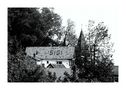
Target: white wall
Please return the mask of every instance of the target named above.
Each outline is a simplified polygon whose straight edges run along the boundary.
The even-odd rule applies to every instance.
[[[42,60],[43,61],[38,61],[37,64],[40,65],[44,64],[45,68],[51,63],[52,64],[57,64],[57,61],[62,61],[62,63],[66,68],[70,68],[70,60]],[[46,62],[48,61],[49,63]]]

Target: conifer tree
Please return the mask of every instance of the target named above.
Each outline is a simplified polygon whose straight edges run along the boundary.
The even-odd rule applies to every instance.
[[[77,66],[77,67],[81,69],[83,67],[84,61],[83,59],[85,58],[85,53],[86,55],[85,50],[85,46],[86,44],[84,35],[82,29],[80,33],[80,34],[76,48],[75,52],[76,50],[76,58],[75,63]]]

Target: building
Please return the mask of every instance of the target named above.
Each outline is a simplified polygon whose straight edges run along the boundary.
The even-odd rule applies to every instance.
[[[119,78],[118,71],[118,66],[114,66],[112,72],[113,70],[114,76],[114,81],[117,82],[118,82],[118,76]]]
[[[63,75],[65,71],[69,73],[69,74],[71,73],[71,69],[72,63],[74,59],[74,52],[75,50],[74,49],[76,48],[72,47],[27,47],[25,53],[26,51],[26,55],[31,57],[35,59],[36,60],[36,64],[39,65],[43,65],[46,69],[50,71],[50,70],[54,72],[57,72],[55,73],[59,75],[57,76],[61,76],[58,74],[61,73]]]
[[[70,68],[71,64],[71,61],[74,57],[73,58],[74,54],[74,47],[27,47],[26,49],[26,53],[27,55],[32,57],[35,58],[38,65],[42,65],[43,64],[45,68],[47,68],[49,64],[64,65],[66,69],[67,68]]]

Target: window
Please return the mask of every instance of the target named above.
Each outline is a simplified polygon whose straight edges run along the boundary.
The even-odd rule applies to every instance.
[[[57,61],[57,64],[62,64],[62,61]]]
[[[47,61],[47,65],[49,62],[50,61]]]

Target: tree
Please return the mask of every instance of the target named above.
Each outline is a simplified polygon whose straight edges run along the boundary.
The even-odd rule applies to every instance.
[[[9,36],[8,39],[10,40],[11,37],[15,37],[15,38],[21,47],[24,47],[32,45],[36,42],[37,42],[38,38],[39,38],[43,39],[44,33],[41,31],[40,30],[44,27],[40,24],[42,24],[41,22],[41,18],[40,20],[41,16],[39,12],[38,12],[36,8],[9,8],[8,11],[8,32]]]
[[[82,30],[81,30],[77,45],[75,49],[76,54],[75,65],[77,66],[76,71],[78,75],[78,78],[85,78],[86,76],[86,72],[85,74],[86,70],[86,66],[90,64],[88,60],[89,55],[87,42],[86,41]]]
[[[72,20],[68,19],[67,22],[67,24],[66,28],[63,33],[64,33],[65,37],[64,35],[65,39],[64,37],[64,44],[65,42],[67,46],[76,46],[77,42],[77,38],[75,33],[75,29],[74,31],[75,27],[74,22]]]
[[[75,33],[75,26],[73,21],[69,19],[67,21],[67,26],[63,26],[59,29],[62,29],[58,32],[60,32],[57,37],[55,34],[55,41],[57,42],[62,46],[76,46],[77,42],[77,37]]]
[[[11,82],[32,82],[43,81],[43,77],[46,77],[46,75],[43,67],[39,66],[36,65],[36,61],[30,57],[25,57],[25,55],[23,51],[19,51],[21,52],[16,53],[16,55],[10,55],[12,54],[8,53],[8,81]]]
[[[111,81],[113,80],[109,78],[111,77],[113,73],[112,72],[113,65],[112,58],[112,48],[113,44],[110,42],[109,41],[111,37],[110,36],[108,33],[108,29],[104,24],[102,21],[101,23],[100,23],[95,27],[93,31],[94,31],[94,36],[93,33],[91,38],[95,38],[94,39],[92,42],[92,48],[91,50],[93,54],[92,55],[93,59],[93,63],[97,65],[100,69],[99,71],[101,72],[98,73],[99,77],[98,79],[101,81]]]
[[[52,39],[48,38],[54,35],[54,34],[58,34],[59,31],[61,26],[61,21],[62,21],[59,15],[53,12],[51,9],[47,8],[43,8],[41,14],[38,9],[39,8],[9,8],[8,11],[8,81],[11,82],[21,82],[21,81],[25,82],[48,81],[48,75],[46,75],[43,67],[40,67],[36,65],[36,61],[32,58],[30,57],[26,57],[25,52],[24,52],[26,47],[29,46],[42,46],[46,44],[42,43],[46,40],[49,41]],[[51,34],[49,33],[53,31],[54,33]],[[55,73],[53,78],[56,78]],[[51,79],[49,80],[53,80],[55,79]]]
[[[25,55],[24,51],[19,51],[21,52],[16,53],[16,55],[11,55],[9,52],[8,57],[8,82],[53,82],[55,81],[57,77],[56,78],[56,73],[51,74],[50,71],[47,75],[46,72],[46,71],[44,67],[43,66],[39,66],[36,64],[36,60],[33,58],[29,56],[25,56]]]
[[[39,12],[38,8],[9,8],[8,11],[8,30],[9,38],[8,36],[9,42],[11,37],[15,37],[17,40],[20,46],[24,47],[24,48],[28,46],[33,46],[40,45],[42,46],[44,42],[44,40],[46,37],[50,37],[51,38],[55,35],[59,36],[60,38],[61,31],[60,33],[62,26],[61,27],[62,22],[61,17],[50,8],[42,8],[41,12]]]
[[[103,53],[103,55],[107,55],[112,56],[112,52],[111,54],[112,50],[113,43],[109,42],[110,38],[111,40],[111,35],[108,34],[108,28],[103,24],[105,23],[101,22],[96,26],[88,33],[90,33],[89,36],[90,34],[89,38],[90,36],[89,40],[90,39],[89,43],[90,49],[90,53],[94,52],[93,53],[93,56],[91,53],[92,57],[91,60],[92,58],[94,62],[96,58],[97,58],[98,54]]]
[[[42,23],[44,27],[44,29],[48,35],[49,36],[52,38],[54,35],[57,35],[59,38],[62,33],[61,32],[62,29],[60,28],[62,28],[61,23],[62,25],[62,20],[60,16],[59,14],[58,16],[58,14],[54,12],[54,8],[42,8],[41,17],[42,15]]]
[[[84,42],[84,40],[80,39],[82,36],[82,34],[80,34],[80,37],[79,36],[77,47],[79,48],[76,50],[81,51],[76,54],[76,61],[77,69],[79,70],[78,77],[81,79],[87,79],[86,81],[90,82],[95,81],[103,81],[101,82],[109,81],[113,81],[112,78],[112,73],[113,75],[112,70],[113,64],[112,59],[112,55],[111,50],[112,52],[112,46],[110,42],[109,44],[110,36],[109,34],[108,36],[108,29],[103,23],[99,23],[99,24],[90,30],[88,35],[86,39],[85,38],[85,44],[81,44],[83,45],[80,44]]]

